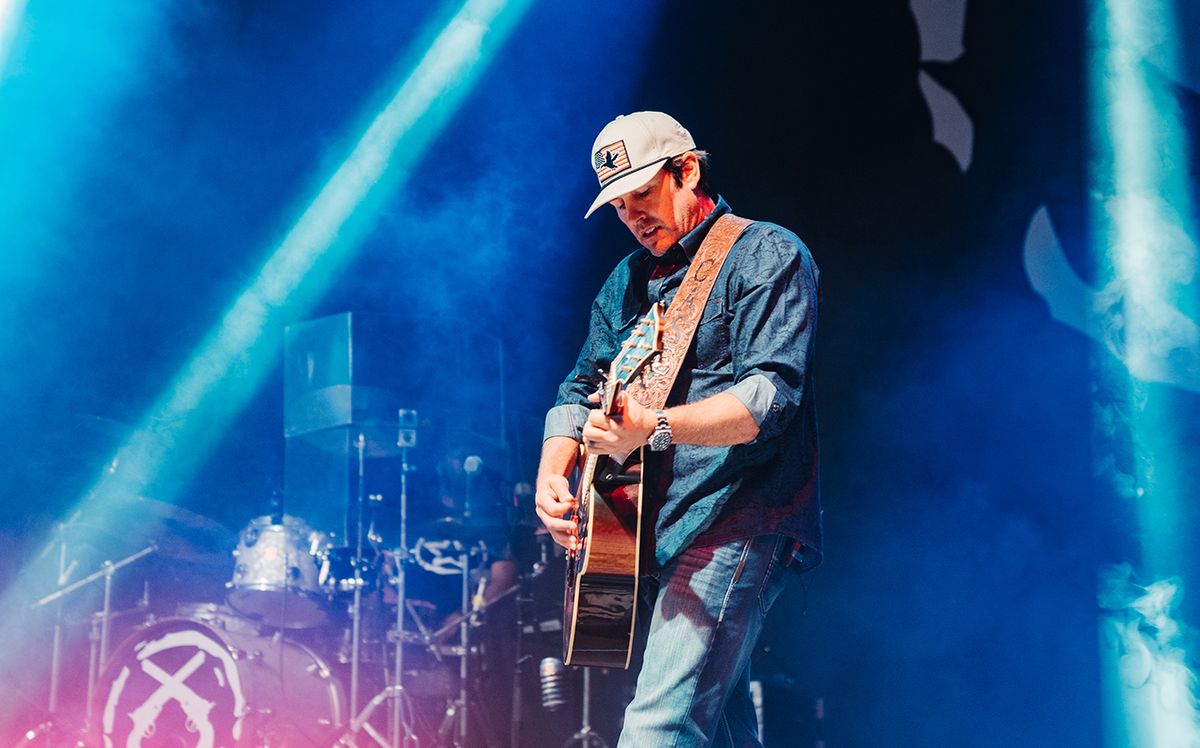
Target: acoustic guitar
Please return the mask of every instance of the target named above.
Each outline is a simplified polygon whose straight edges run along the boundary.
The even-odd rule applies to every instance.
[[[592,454],[581,446],[581,470],[576,496],[576,551],[568,551],[564,603],[564,661],[567,665],[628,668],[631,654],[637,602],[642,496],[641,449],[625,458]],[[619,350],[600,389],[600,408],[609,416],[615,413],[618,396],[662,350],[663,306],[660,302],[641,320]]]

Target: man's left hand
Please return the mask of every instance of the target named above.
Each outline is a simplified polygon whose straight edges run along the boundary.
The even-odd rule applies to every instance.
[[[630,454],[640,447],[646,444],[657,423],[657,418],[653,412],[623,392],[618,395],[615,411],[611,416],[606,416],[601,409],[595,409],[589,412],[588,421],[583,430],[584,443],[590,453],[623,456]],[[599,395],[593,394],[590,399],[594,402],[598,401]]]

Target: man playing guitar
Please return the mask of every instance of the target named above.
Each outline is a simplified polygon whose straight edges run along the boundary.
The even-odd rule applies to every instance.
[[[678,121],[660,112],[637,112],[611,121],[598,135],[590,156],[602,189],[586,215],[608,202],[641,245],[616,267],[593,302],[588,335],[574,370],[559,389],[556,405],[548,412],[536,493],[536,512],[556,541],[569,549],[580,549],[576,502],[567,479],[577,462],[581,442],[592,456],[643,453],[641,601],[635,622],[647,639],[635,696],[627,710],[619,746],[759,746],[749,687],[749,661],[767,612],[782,589],[789,568],[802,571],[819,563],[821,542],[816,423],[811,367],[819,297],[818,271],[808,250],[796,235],[772,223],[738,220],[708,182],[708,158]],[[647,372],[676,360],[677,370],[662,386],[662,406],[652,400],[653,386],[618,394],[610,407],[598,407],[594,373],[618,357],[623,342],[657,301],[667,304],[664,361],[649,364]],[[682,351],[672,351],[672,329],[689,331],[677,340]],[[695,288],[709,289],[692,305]]]

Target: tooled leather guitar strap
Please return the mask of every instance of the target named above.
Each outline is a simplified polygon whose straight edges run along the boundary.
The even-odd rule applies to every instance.
[[[718,218],[706,236],[693,259],[683,280],[663,318],[663,345],[661,354],[643,372],[641,377],[628,385],[626,392],[644,406],[653,410],[664,406],[690,345],[716,279],[733,244],[744,229],[754,221],[726,213]]]

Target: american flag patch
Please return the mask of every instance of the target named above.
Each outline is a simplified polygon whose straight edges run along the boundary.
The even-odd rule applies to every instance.
[[[630,163],[623,140],[619,140],[596,151],[593,162],[599,181],[603,184],[630,168]]]

